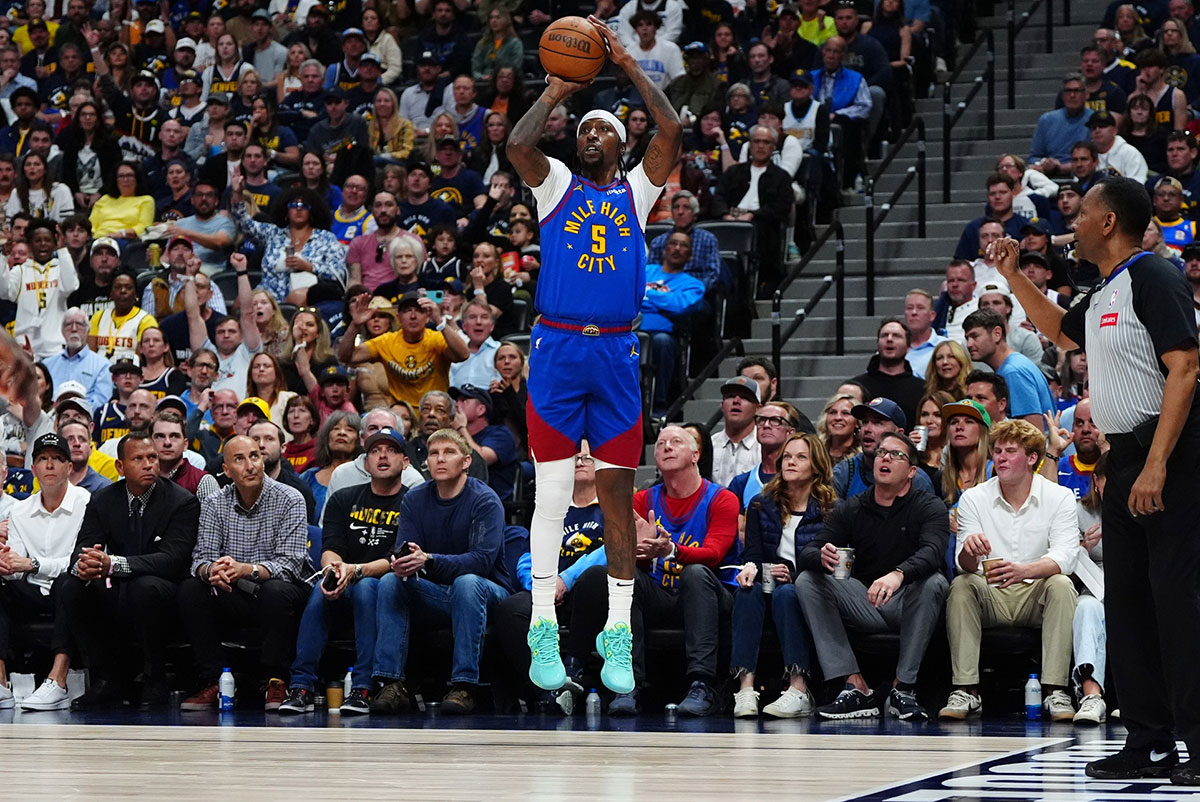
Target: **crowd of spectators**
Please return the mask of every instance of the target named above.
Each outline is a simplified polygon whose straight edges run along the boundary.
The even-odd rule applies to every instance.
[[[0,24],[0,206],[5,213],[0,318],[39,365],[41,408],[8,405],[0,421],[7,471],[0,523],[0,709],[15,704],[6,675],[13,640],[31,619],[53,618],[52,664],[41,687],[18,703],[28,710],[166,704],[173,681],[164,645],[186,640],[194,666],[184,710],[214,709],[224,640],[254,625],[266,709],[298,714],[313,710],[328,639],[352,620],[355,660],[343,713],[391,714],[409,709],[410,629],[451,629],[454,647],[444,711],[469,714],[480,700],[484,638],[491,624],[518,693],[534,704],[561,704],[523,685],[531,573],[521,534],[530,514],[525,335],[536,314],[539,212],[507,161],[506,138],[541,83],[535,37],[563,6],[425,0],[416,4],[175,4],[27,0]],[[788,676],[766,716],[926,718],[915,692],[926,649],[945,609],[955,687],[940,715],[957,719],[978,713],[979,628],[1015,624],[1042,628],[1045,701],[1054,720],[1103,721],[1104,647],[1095,566],[1102,556],[1097,518],[1106,444],[1089,417],[1086,354],[1058,352],[1027,321],[986,247],[1006,235],[1021,241],[1021,271],[1064,307],[1098,276],[1070,252],[1071,226],[1083,194],[1108,171],[1144,180],[1156,213],[1143,245],[1174,257],[1200,296],[1196,148],[1191,121],[1194,9],[1173,0],[1170,19],[1134,19],[1122,5],[1062,84],[1061,106],[1039,119],[1028,154],[998,156],[980,216],[967,224],[941,287],[915,288],[878,328],[878,352],[817,411],[789,404],[771,361],[749,356],[722,386],[721,426],[664,424],[651,439],[659,482],[639,492],[634,672],[645,681],[647,631],[683,628],[687,691],[680,712],[706,716],[725,707],[724,672],[733,667],[735,716],[758,715],[757,666],[768,607]],[[809,216],[832,208],[874,146],[907,126],[913,99],[954,36],[953,8],[898,0],[751,7],[711,0],[694,16],[679,1],[598,6],[687,123],[684,152],[649,220],[670,228],[646,240],[650,256],[640,327],[649,337],[654,392],[647,411],[662,413],[677,389],[686,336],[700,338],[717,300],[746,276],[732,275],[706,220],[750,221],[757,232],[758,293],[774,290],[790,244],[803,241]],[[574,503],[564,530],[558,597],[570,687],[583,689],[606,590],[602,521],[586,442],[576,460]],[[574,119],[588,107],[608,108],[627,124],[627,167],[639,160],[651,135],[643,101],[619,73],[550,115],[540,146],[548,156],[575,162]],[[871,690],[846,631],[900,632],[900,659],[891,686]],[[65,679],[71,666],[91,670],[90,691],[71,702]],[[611,699],[610,714],[637,714],[638,691]],[[846,689],[818,706],[816,671]],[[1011,521],[1032,509],[1021,540]]]

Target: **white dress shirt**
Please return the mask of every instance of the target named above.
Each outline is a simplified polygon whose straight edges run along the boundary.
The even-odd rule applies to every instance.
[[[752,427],[747,436],[736,442],[731,440],[723,430],[712,436],[713,450],[713,462],[712,481],[724,487],[728,487],[733,478],[758,466],[761,461],[761,448],[757,440],[755,427]]]
[[[1079,550],[1079,534],[1075,499],[1072,491],[1035,474],[1028,497],[1019,509],[1014,510],[1001,493],[1000,479],[996,477],[963,492],[957,510],[958,537],[955,548],[956,562],[968,535],[982,533],[992,546],[990,558],[1000,558],[1019,563],[1029,563],[1047,557],[1055,561],[1064,575],[1074,571]]]
[[[43,505],[40,491],[17,503],[12,509],[9,521],[9,546],[12,552],[31,559],[36,558],[40,564],[38,573],[27,578],[30,583],[39,587],[43,595],[49,595],[51,584],[56,577],[69,569],[71,557],[90,496],[86,489],[73,485],[68,485],[63,501],[54,512],[48,512]],[[10,578],[15,579],[25,575],[19,574]]]

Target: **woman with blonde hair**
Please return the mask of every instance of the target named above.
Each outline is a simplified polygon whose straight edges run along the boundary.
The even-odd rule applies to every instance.
[[[932,481],[940,468],[947,432],[942,411],[945,405],[954,403],[956,399],[946,391],[936,391],[923,396],[917,407],[917,425],[927,427],[926,443],[920,467],[926,471]]]
[[[744,564],[738,575],[733,608],[731,670],[739,679],[740,688],[734,695],[734,717],[757,717],[759,693],[755,690],[755,673],[768,602],[783,652],[783,660],[789,684],[780,697],[761,711],[776,718],[794,718],[810,714],[815,703],[805,681],[811,671],[810,636],[795,589],[797,556],[806,544],[822,532],[825,518],[837,501],[833,485],[832,462],[819,435],[808,433],[794,433],[785,440],[777,459],[777,473],[746,507]],[[775,592],[764,594],[763,581],[769,574]]]
[[[391,89],[384,87],[377,90],[374,98],[373,113],[368,121],[369,143],[373,152],[375,164],[404,164],[413,151],[415,137],[415,130],[412,122],[399,115],[398,99]]]
[[[966,394],[966,378],[972,370],[972,362],[965,348],[956,341],[947,340],[936,346],[926,371],[925,396],[938,391],[945,391],[955,399],[963,399]]]
[[[356,368],[357,388],[361,396],[363,410],[371,410],[377,407],[391,405],[394,401],[389,389],[386,368],[382,362],[374,361],[360,364]],[[399,329],[399,320],[395,308],[388,299],[377,296],[370,299],[369,306],[372,312],[363,328],[360,341],[365,341]]]
[[[442,112],[435,117],[430,125],[430,130],[425,143],[421,150],[422,160],[429,165],[436,164],[437,141],[450,136],[459,141],[460,137],[459,127],[453,116],[446,112]]]
[[[982,404],[971,400],[961,400],[944,405],[941,411],[947,433],[943,462],[942,482],[943,500],[953,510],[957,504],[962,492],[986,481],[991,473],[990,446],[988,433],[992,424],[990,416]]]
[[[306,44],[302,42],[295,42],[289,45],[284,70],[276,76],[276,94],[277,104],[281,104],[287,95],[302,88],[302,83],[299,76],[300,66],[311,57],[311,52]]]
[[[994,171],[1010,176],[1017,184],[1014,193],[1014,211],[1018,198],[1024,199],[1026,208],[1033,208],[1034,217],[1039,216],[1030,195],[1037,195],[1052,202],[1057,196],[1058,183],[1043,173],[1029,168],[1024,158],[1014,153],[1002,153],[994,165]]]
[[[489,11],[486,22],[486,30],[473,50],[471,62],[473,78],[477,81],[490,79],[496,70],[502,67],[510,67],[517,70],[522,68],[524,60],[524,46],[514,27],[511,12],[497,5]]]
[[[853,458],[862,450],[859,440],[859,423],[852,413],[853,407],[860,402],[853,396],[847,393],[836,393],[826,403],[816,425],[817,430],[822,440],[823,445],[834,463]]]
[[[282,428],[286,421],[286,411],[287,403],[298,394],[288,389],[279,360],[273,354],[261,352],[254,355],[250,363],[247,375],[246,397],[257,397],[266,401],[270,410],[270,419]]]
[[[281,359],[288,353],[287,344],[289,333],[288,324],[277,301],[269,292],[260,289],[253,291],[252,300],[256,324],[259,330],[263,351]]]
[[[153,325],[142,331],[137,349],[141,364],[141,382],[139,389],[148,390],[160,399],[167,395],[181,395],[187,388],[187,378],[184,373],[176,368],[172,351],[161,329]]]
[[[285,347],[285,354],[280,361],[287,388],[298,394],[306,395],[318,384],[317,378],[326,368],[339,364],[332,350],[330,331],[327,323],[315,308],[303,307],[298,310],[293,317]]]
[[[492,423],[504,423],[518,440],[518,453],[527,454],[528,430],[526,412],[528,393],[525,383],[528,371],[526,355],[518,346],[509,342],[502,342],[494,355],[494,365],[500,377],[491,381],[489,388],[494,411],[491,416]]]

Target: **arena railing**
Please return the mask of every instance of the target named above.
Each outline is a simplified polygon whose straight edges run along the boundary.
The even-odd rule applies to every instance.
[[[1053,0],[1035,0],[1028,9],[1018,16],[1016,10],[1016,0],[1008,0],[1006,19],[1007,31],[1007,65],[1008,69],[1007,106],[1009,110],[1015,109],[1016,51],[1015,46],[1017,38],[1029,23],[1039,7],[1044,4],[1045,14],[1045,53],[1053,53],[1054,43]],[[1063,25],[1070,25],[1070,13],[1069,0],[1063,0]]]
[[[866,244],[866,314],[872,317],[875,313],[875,246],[876,232],[891,210],[916,177],[917,182],[918,224],[918,237],[926,239],[926,145],[925,124],[921,115],[915,115],[909,125],[894,144],[874,172],[867,178],[864,189]],[[918,160],[906,169],[904,178],[888,199],[876,210],[875,197],[875,185],[902,149],[915,134]]]
[[[835,219],[825,230],[809,249],[799,263],[792,267],[776,289],[772,299],[772,359],[777,375],[781,375],[782,349],[809,316],[831,287],[836,287],[836,302],[835,343],[837,355],[842,356],[845,352],[845,240],[843,225]],[[781,309],[784,292],[831,238],[836,240],[836,261],[834,271],[823,277],[821,284],[802,309],[798,311],[785,330],[782,321]]]
[[[953,128],[959,121],[972,101],[986,85],[987,91],[987,141],[995,140],[995,58],[994,33],[992,28],[979,32],[972,46],[960,60],[957,69],[945,83],[943,93],[942,169],[943,185],[943,203],[949,204],[951,200],[952,171],[951,166],[951,149]],[[951,93],[965,69],[986,44],[986,63],[982,72],[973,79],[971,88],[963,99],[952,109]]]
[[[693,399],[696,393],[703,383],[717,374],[724,359],[735,353],[739,356],[745,356],[745,350],[742,340],[736,336],[726,341],[720,350],[690,382],[681,394],[673,400],[660,420],[665,421],[671,421],[681,411],[686,402]],[[721,416],[719,404],[715,416],[706,423],[710,429]]]

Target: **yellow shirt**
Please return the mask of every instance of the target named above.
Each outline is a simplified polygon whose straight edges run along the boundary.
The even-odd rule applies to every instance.
[[[22,25],[13,32],[11,38],[12,43],[19,48],[22,56],[30,52],[34,49],[28,33],[28,25]],[[50,42],[54,42],[59,27],[59,23],[49,20],[45,20]],[[57,64],[51,63],[45,66],[55,68]]]
[[[836,28],[831,15],[818,14],[814,19],[806,21],[801,19],[797,32],[799,36],[811,42],[819,47],[836,34]]]
[[[449,370],[451,361],[447,353],[448,346],[441,332],[426,329],[420,342],[411,344],[404,340],[403,332],[399,331],[387,333],[364,342],[372,358],[383,363],[387,374],[389,389],[394,398],[408,402],[415,408],[419,406],[421,397],[427,392],[437,390],[445,392],[449,390]]]
[[[106,194],[102,194],[94,206],[89,217],[95,238],[112,236],[125,229],[133,229],[139,236],[154,222],[155,204],[153,196],[147,195],[114,198]]]

